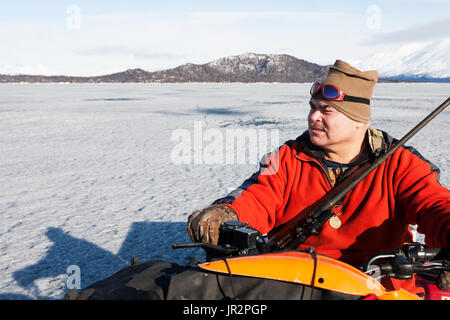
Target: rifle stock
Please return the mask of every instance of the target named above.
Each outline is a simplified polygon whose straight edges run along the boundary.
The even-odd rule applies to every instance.
[[[284,224],[268,234],[268,238],[266,248],[269,252],[286,249],[294,249],[307,240],[310,236],[318,234],[321,228],[334,214],[331,210],[340,200],[360,182],[379,166],[400,147],[404,144],[430,121],[450,104],[450,97],[446,100],[410,131],[397,143],[393,146],[385,153],[378,156],[372,162],[364,164],[349,175],[340,183],[335,186],[331,191],[326,194],[311,207],[304,209],[293,218]]]

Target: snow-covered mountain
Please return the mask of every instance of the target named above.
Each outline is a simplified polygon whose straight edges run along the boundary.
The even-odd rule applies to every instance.
[[[363,70],[376,69],[379,73],[381,77],[402,80],[420,80],[425,81],[429,80],[442,81],[450,81],[450,38],[442,40],[424,43],[410,43],[402,46],[395,50],[377,53],[366,59],[353,62],[356,67]]]
[[[132,69],[112,74],[90,77],[54,76],[26,75],[0,75],[0,82],[58,82],[91,83],[105,82],[107,83],[170,82],[269,82],[294,83],[313,82],[321,79],[326,75],[329,66],[324,66],[313,63],[285,54],[269,54],[246,53],[239,55],[225,57],[203,64],[186,63],[175,68],[153,72],[149,72],[141,69]],[[360,70],[376,69],[379,73],[379,82],[398,80],[450,82],[450,38],[430,43],[412,43],[405,45],[394,51],[388,51],[377,53],[370,57],[364,59],[351,61],[343,57],[335,57],[348,61]]]
[[[190,63],[184,64],[175,68],[154,72],[150,72],[140,69],[133,69],[113,74],[94,77],[43,76],[17,75],[0,75],[0,82],[69,82],[84,83],[107,82],[113,83],[136,82],[290,82],[294,83],[311,82],[315,81],[321,78],[326,74],[327,66],[323,66],[316,64],[284,54],[267,54],[245,53],[240,55],[226,57],[203,64],[194,64]]]

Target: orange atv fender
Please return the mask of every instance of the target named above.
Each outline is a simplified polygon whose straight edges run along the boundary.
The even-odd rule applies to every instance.
[[[311,254],[297,251],[285,251],[287,252],[265,254],[230,258],[225,260],[219,260],[202,263],[198,265],[201,269],[221,273],[278,280],[297,283],[310,286],[312,281],[315,262]],[[316,271],[314,282],[314,286],[320,288],[353,295],[366,296],[370,294],[375,294],[379,300],[422,300],[417,296],[404,290],[387,292],[385,288],[377,281],[363,272],[352,266],[345,263],[329,257],[317,254]]]

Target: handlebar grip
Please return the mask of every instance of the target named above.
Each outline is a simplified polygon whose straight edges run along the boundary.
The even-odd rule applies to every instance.
[[[405,245],[402,249],[408,260],[412,262],[426,262],[434,260],[442,260],[446,255],[446,249],[438,248],[428,248],[426,245],[415,243]]]
[[[441,249],[439,248],[427,248],[424,250],[423,261],[423,262],[430,261],[434,260],[436,256],[440,253]]]
[[[436,249],[440,251],[435,255],[434,259],[435,258],[437,260],[445,260],[443,259],[450,261],[450,248],[442,248],[440,249]]]

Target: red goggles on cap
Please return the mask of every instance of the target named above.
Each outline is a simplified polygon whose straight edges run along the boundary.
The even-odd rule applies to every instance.
[[[336,87],[332,85],[323,85],[319,82],[315,82],[310,89],[310,93],[312,97],[319,95],[319,98],[324,99],[330,101],[347,101],[361,103],[370,105],[370,100],[365,98],[358,97],[346,95],[343,91]]]

